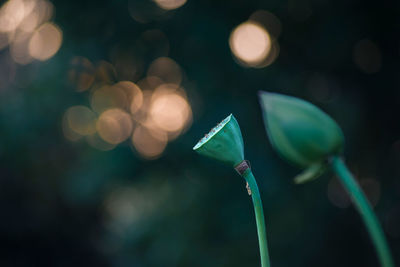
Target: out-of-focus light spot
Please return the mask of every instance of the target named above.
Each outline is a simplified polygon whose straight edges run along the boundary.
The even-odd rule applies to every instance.
[[[135,148],[143,158],[152,159],[158,158],[161,155],[165,148],[167,144],[168,139],[166,134],[160,131],[152,131],[142,126],[138,126],[134,131],[132,138],[132,142]]]
[[[75,85],[75,87],[78,92],[82,92],[85,91],[91,87],[94,81],[94,67],[92,63],[86,58],[82,57],[74,57],[71,62],[71,68],[68,73],[68,77],[70,82]]]
[[[328,199],[330,200],[332,204],[340,208],[346,208],[350,206],[351,205],[351,201],[347,193],[336,177],[331,179],[328,185],[327,192]]]
[[[155,1],[157,5],[166,10],[171,10],[176,9],[180,7],[186,3],[186,0],[153,0]]]
[[[19,25],[25,18],[27,16],[31,13],[36,4],[34,0],[9,0],[1,7],[0,12],[0,31],[5,32],[10,32],[16,30]]]
[[[86,139],[90,146],[92,146],[92,147],[102,151],[107,151],[111,150],[117,146],[115,144],[111,144],[105,141],[104,141],[97,133],[92,135],[86,136]]]
[[[133,127],[133,123],[131,118],[129,114],[124,111],[120,109],[115,108],[107,110],[101,114],[96,124],[97,130],[101,138],[107,142],[111,144],[118,144],[129,138],[132,132]]]
[[[145,209],[143,208],[148,205],[145,200],[141,198],[141,193],[133,187],[125,187],[120,189],[113,191],[105,200],[104,206],[109,220],[108,225],[112,230],[118,233],[123,234],[127,227],[131,225],[136,223],[142,217],[142,213]]]
[[[24,65],[33,61],[33,59],[46,60],[55,54],[61,45],[61,31],[54,25],[46,22],[51,18],[53,11],[53,5],[46,0],[8,0],[0,9],[0,49],[4,48],[10,45],[10,52],[15,62]],[[54,28],[57,31],[54,33]]]
[[[147,77],[137,82],[138,86],[143,90],[154,90],[158,87],[163,84],[163,82],[160,78],[153,76],[147,76]]]
[[[39,18],[39,14],[35,12],[31,12],[29,16],[25,17],[25,18],[21,23],[18,28],[23,31],[27,32],[31,32],[35,30],[35,29],[39,24],[40,23]]]
[[[329,181],[327,195],[328,193],[328,199],[336,206],[340,208],[346,208],[351,205],[351,200],[348,194],[340,183],[338,179],[334,178]],[[361,187],[372,206],[376,206],[379,200],[380,196],[380,184],[377,180],[370,178],[365,178],[367,179],[362,179],[358,181],[360,186]]]
[[[191,120],[191,110],[190,106],[185,98],[181,95],[173,91],[163,90],[162,85],[161,88],[156,90],[152,96],[151,102],[150,109],[151,120],[162,130],[170,132],[174,132],[182,130]]]
[[[158,7],[158,5],[152,1],[146,0],[130,0],[128,3],[128,9],[129,13],[134,20],[140,23],[147,23],[160,19],[167,11]]]
[[[34,58],[42,61],[47,60],[53,56],[59,49],[61,45],[62,41],[62,33],[60,29],[55,25],[51,23],[45,23],[38,28],[34,33],[29,42],[29,49],[30,55]]]
[[[156,214],[158,209],[162,208],[164,203],[172,194],[171,188],[169,183],[163,183],[150,181],[148,180],[146,185],[126,185],[114,188],[105,198],[103,206],[105,213],[105,226],[118,235],[126,238],[127,231],[136,227],[138,223],[146,222],[149,218]]]
[[[266,59],[271,50],[271,39],[267,31],[263,27],[256,23],[252,22],[244,22],[235,28],[232,32],[230,36],[229,42],[231,50],[234,55],[243,65],[247,66],[256,67]]]
[[[71,128],[68,119],[68,115],[69,114],[65,113],[62,120],[62,127],[63,133],[66,139],[70,140],[71,141],[77,141],[83,137],[83,136],[77,133],[73,130]]]
[[[53,11],[53,6],[50,2],[43,0],[38,0],[35,4],[34,8],[30,14],[26,16],[25,17],[21,23],[19,24],[18,29],[19,29],[26,32],[31,32],[35,30],[39,25],[47,21],[52,17]]]
[[[359,181],[360,185],[362,189],[365,193],[372,206],[374,207],[378,204],[380,197],[380,184],[378,180],[371,178],[367,178]]]
[[[113,88],[116,88],[122,90],[125,94],[125,98],[126,102],[125,103],[124,108],[129,110],[132,114],[136,113],[139,110],[143,103],[143,94],[141,90],[137,85],[132,82],[128,81],[121,81],[113,86]]]
[[[367,39],[363,39],[356,43],[354,47],[353,54],[353,60],[359,69],[368,74],[377,73],[381,68],[382,63],[381,56],[381,52],[377,45],[372,41]]]
[[[339,96],[340,92],[340,88],[335,81],[331,78],[327,77],[324,75],[316,73],[314,73],[309,79],[307,83],[307,87],[310,92],[310,93],[314,99],[320,102],[326,103],[330,102],[334,100]]]
[[[109,84],[113,84],[116,80],[117,75],[114,66],[110,63],[106,61],[101,61],[97,67],[95,76],[96,80],[97,81]]]
[[[93,111],[92,111],[88,108],[84,106],[73,106],[68,109],[65,114],[65,117],[68,123],[69,128],[76,133],[83,136],[88,135],[94,134],[96,131],[96,116]]]
[[[24,65],[31,63],[34,59],[31,55],[30,53],[28,43],[29,45],[29,40],[31,36],[31,34],[27,33],[21,33],[17,35],[16,35],[13,40],[10,47],[10,52],[12,57],[15,62],[19,64]]]
[[[98,113],[101,113],[107,109],[116,108],[124,109],[126,106],[127,100],[125,92],[121,88],[113,86],[104,85],[100,88],[94,91],[91,98],[91,105],[92,109]]]
[[[280,47],[278,42],[274,39],[271,39],[271,47],[270,51],[265,59],[257,65],[256,65],[252,67],[258,68],[262,68],[266,67],[270,65],[276,60],[279,55],[280,51]]]
[[[14,36],[14,32],[10,33],[4,32],[0,32],[0,49],[2,49],[8,46],[9,44],[12,40]]]
[[[264,10],[259,10],[255,12],[249,17],[249,21],[252,21],[261,25],[266,29],[268,30],[268,34],[269,32],[274,38],[278,38],[281,33],[282,29],[282,26],[280,21],[275,15],[268,11]]]
[[[146,122],[148,118],[148,114],[151,101],[151,97],[153,93],[153,91],[151,90],[142,90],[143,100],[141,107],[134,113],[134,119],[142,124]]]
[[[138,52],[137,48],[136,50],[137,44],[135,47],[129,46],[128,47],[121,44],[116,44],[111,50],[110,54],[110,58],[112,63],[115,68],[116,76],[116,80],[136,80],[142,75],[144,66],[143,65],[142,55],[142,51]]]
[[[180,66],[173,60],[169,58],[165,57],[161,57],[152,62],[150,66],[149,67],[147,74],[149,76],[155,76],[159,78],[165,83],[167,83],[180,84],[182,80],[182,72]]]

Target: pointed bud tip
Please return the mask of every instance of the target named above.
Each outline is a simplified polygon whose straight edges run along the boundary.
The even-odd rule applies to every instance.
[[[275,94],[270,92],[259,90],[258,92],[258,96],[260,101],[263,100],[267,99],[270,95],[271,96]]]
[[[258,93],[259,101],[261,105],[264,109],[269,110],[273,107],[274,103],[276,100],[280,100],[278,99],[283,96],[285,97],[287,96],[283,95],[277,93],[264,91],[260,90]],[[289,97],[288,95],[287,97]]]

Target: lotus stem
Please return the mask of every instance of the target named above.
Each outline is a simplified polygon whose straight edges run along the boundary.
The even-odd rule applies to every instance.
[[[362,190],[345,164],[338,156],[331,157],[331,164],[333,169],[339,178],[341,182],[346,189],[348,193],[349,193],[354,204],[361,216],[363,220],[371,238],[374,244],[381,266],[386,267],[393,267],[394,265],[387,241],[384,235],[383,231],[375,214],[369,202],[365,196]]]
[[[256,221],[258,236],[260,253],[261,261],[261,267],[270,267],[270,262],[268,249],[266,231],[264,215],[262,202],[256,180],[250,168],[249,168],[242,175],[248,184],[249,194],[251,194],[253,204],[255,213]]]

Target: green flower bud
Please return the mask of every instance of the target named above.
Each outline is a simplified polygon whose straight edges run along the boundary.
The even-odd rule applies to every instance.
[[[244,149],[242,136],[240,128],[237,121],[233,115],[231,114],[215,127],[198,142],[193,148],[198,153],[224,162],[229,164],[235,167],[244,160]]]
[[[295,164],[307,170],[295,178],[295,182],[300,183],[316,178],[323,173],[326,167],[326,160],[329,156],[339,154],[343,149],[344,138],[341,129],[332,118],[317,107],[306,101],[293,97],[272,93],[260,92],[259,97],[263,111],[265,127],[269,138],[272,145],[282,157]]]

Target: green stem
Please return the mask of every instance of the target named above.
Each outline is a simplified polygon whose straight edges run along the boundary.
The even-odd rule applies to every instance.
[[[336,173],[340,179],[342,183],[350,195],[354,204],[358,210],[364,222],[374,244],[382,267],[392,267],[394,266],[387,242],[382,229],[377,218],[374,213],[370,204],[366,198],[360,187],[348,169],[343,161],[338,157],[334,156],[331,162],[333,169]]]
[[[266,230],[264,216],[262,203],[258,187],[254,176],[250,169],[248,169],[244,172],[243,177],[247,182],[250,188],[255,213],[257,228],[259,243],[261,262],[261,267],[270,267],[270,263],[267,243]]]

